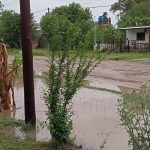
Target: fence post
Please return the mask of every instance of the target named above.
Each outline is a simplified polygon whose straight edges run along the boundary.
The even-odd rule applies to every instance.
[[[124,52],[122,50],[122,39],[120,39],[120,53]]]
[[[130,48],[129,39],[127,39],[128,43],[128,54],[130,52]]]

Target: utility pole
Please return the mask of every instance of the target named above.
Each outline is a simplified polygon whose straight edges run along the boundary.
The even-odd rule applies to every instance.
[[[28,123],[34,126],[35,126],[36,122],[35,104],[34,89],[33,71],[33,63],[32,46],[32,29],[31,22],[30,5],[30,0],[20,0],[20,5],[21,23],[21,28],[22,46],[23,64],[23,71],[24,89],[24,96],[25,114],[25,120],[26,124]]]

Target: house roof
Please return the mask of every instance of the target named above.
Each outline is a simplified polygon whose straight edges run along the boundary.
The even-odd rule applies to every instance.
[[[133,26],[135,27],[131,27],[121,28],[118,29],[122,30],[126,30],[139,29],[146,29],[150,28],[150,26]]]

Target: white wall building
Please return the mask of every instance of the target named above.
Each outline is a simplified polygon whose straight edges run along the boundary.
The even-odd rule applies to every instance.
[[[126,45],[128,45],[128,43],[131,49],[146,50],[150,50],[150,26],[141,26],[137,27],[137,26],[135,27],[130,27],[124,28],[120,28],[121,30],[125,30],[126,32]]]

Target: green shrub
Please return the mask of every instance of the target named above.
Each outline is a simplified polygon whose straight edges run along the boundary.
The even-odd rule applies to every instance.
[[[77,91],[82,85],[83,81],[88,74],[101,62],[102,58],[99,54],[97,58],[93,55],[90,60],[89,58],[81,54],[76,55],[73,57],[69,57],[69,52],[65,51],[58,52],[54,51],[53,50],[49,63],[49,73],[47,82],[48,88],[45,92],[45,103],[47,104],[48,110],[47,117],[48,115],[49,125],[49,129],[52,136],[52,140],[61,143],[68,143],[70,139],[70,135],[73,127],[71,117],[73,115],[72,108],[72,101],[71,101],[73,97]]]
[[[119,107],[119,113],[121,118],[122,124],[126,129],[130,139],[129,140],[129,144],[132,148],[134,150],[149,150],[150,148],[150,88],[146,86],[142,86],[140,90],[139,91],[135,91],[131,93],[125,94],[123,95],[123,99],[118,102],[120,102]]]

